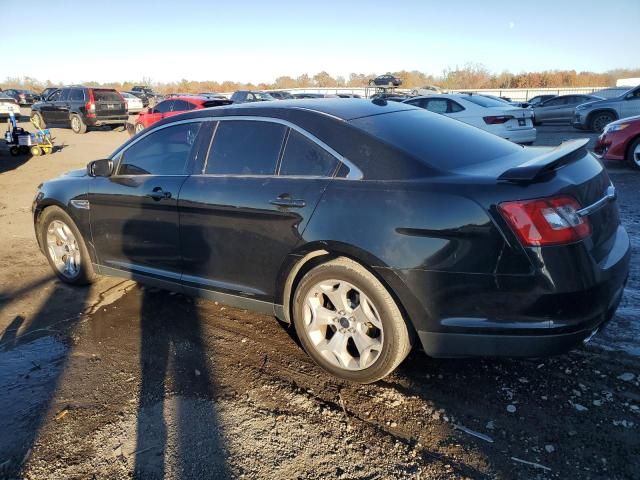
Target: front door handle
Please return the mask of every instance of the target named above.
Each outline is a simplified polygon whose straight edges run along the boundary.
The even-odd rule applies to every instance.
[[[164,191],[161,187],[155,187],[152,191],[152,192],[146,195],[148,197],[156,201],[158,201],[164,199],[170,199],[172,196],[171,192]]]
[[[270,200],[270,204],[281,207],[290,208],[303,208],[306,206],[306,202],[302,199],[294,199],[288,194],[280,194],[276,199]]]

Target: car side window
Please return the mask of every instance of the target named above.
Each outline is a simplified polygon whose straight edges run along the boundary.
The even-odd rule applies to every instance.
[[[221,120],[215,132],[205,170],[206,174],[251,175],[274,175],[285,135],[286,127],[280,124],[271,122],[238,120],[230,121]]]
[[[140,140],[124,151],[121,157],[118,175],[187,175],[187,169],[202,122],[193,122],[163,128],[153,132]]]
[[[448,107],[448,103],[447,99],[429,99],[426,104],[426,109],[430,111],[435,113],[442,114],[447,113]]]
[[[279,171],[279,175],[320,176],[333,176],[339,161],[331,154],[310,139],[295,130],[290,129]]]
[[[52,93],[51,93],[47,99],[47,100],[52,102],[55,101],[59,100],[62,92],[62,90],[57,90]]]
[[[195,108],[195,105],[189,102],[181,100],[175,100],[174,105],[172,111],[176,112],[177,111],[186,111],[191,110]]]
[[[152,113],[166,113],[172,111],[173,106],[175,102],[174,100],[167,100],[157,104],[153,109]]]
[[[449,109],[448,113],[456,113],[465,110],[460,104],[452,100],[449,100]]]
[[[544,106],[558,106],[567,104],[567,99],[566,97],[564,98],[558,98],[552,99],[544,103]]]
[[[65,101],[69,100],[70,90],[71,89],[62,89],[61,94],[58,100],[61,101]]]
[[[72,89],[71,88],[70,96],[70,100],[75,101],[83,101],[84,99],[84,93],[83,89],[76,88]]]

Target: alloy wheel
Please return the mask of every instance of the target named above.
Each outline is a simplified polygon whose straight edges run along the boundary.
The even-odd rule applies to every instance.
[[[319,282],[309,290],[304,303],[304,328],[313,348],[333,365],[339,368],[353,371],[362,370],[373,365],[380,355],[384,340],[383,327],[377,308],[366,294],[360,289],[347,281],[330,279]]]
[[[49,255],[56,269],[65,277],[71,279],[77,277],[80,271],[81,255],[78,243],[72,231],[68,225],[60,220],[53,220],[48,226],[46,234],[46,242]]]
[[[78,117],[74,116],[71,121],[71,125],[73,130],[75,131],[79,131],[80,129],[80,123]]]

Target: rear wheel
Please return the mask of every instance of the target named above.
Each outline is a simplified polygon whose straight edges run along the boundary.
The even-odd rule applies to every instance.
[[[11,146],[9,150],[11,156],[17,156],[20,154],[20,150],[18,146]]]
[[[632,142],[627,151],[626,159],[629,164],[634,168],[640,170],[640,136]]]
[[[58,207],[52,206],[45,209],[42,213],[39,222],[39,230],[40,240],[47,258],[55,274],[66,283],[80,285],[92,283],[96,276],[84,241],[77,227],[68,214]]]
[[[293,320],[296,331],[304,349],[317,364],[335,376],[358,383],[369,383],[381,379],[390,373],[405,359],[411,348],[409,330],[398,307],[388,291],[373,274],[354,261],[346,258],[338,258],[314,268],[303,277],[294,294],[293,311]]]
[[[594,114],[591,119],[590,123],[590,127],[593,132],[601,133],[604,129],[607,124],[615,121],[615,116],[608,112],[600,112]]]
[[[86,133],[87,129],[87,125],[85,124],[80,116],[76,114],[72,114],[70,117],[71,128],[75,134],[82,134]]]
[[[31,147],[30,151],[32,156],[40,156],[43,152],[39,146],[37,145],[35,145]]]

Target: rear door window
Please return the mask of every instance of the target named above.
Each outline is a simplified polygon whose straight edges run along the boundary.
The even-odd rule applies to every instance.
[[[153,113],[166,113],[172,111],[173,106],[175,101],[173,100],[168,100],[158,103],[153,109]]]
[[[286,127],[280,124],[270,122],[237,120],[231,121],[221,120],[216,130],[205,170],[206,174],[251,175],[274,175],[286,131]]]
[[[122,155],[118,175],[183,175],[187,174],[188,167],[197,136],[201,126],[201,122],[192,122],[160,129],[146,136],[127,149]]]
[[[448,99],[429,99],[426,104],[426,109],[434,113],[443,114],[448,112]]]
[[[279,175],[315,176],[333,176],[339,161],[331,154],[310,139],[298,132],[291,129],[287,139],[285,148],[281,163]]]
[[[177,111],[185,111],[194,109],[196,106],[193,104],[189,102],[181,100],[175,100],[174,103],[172,111],[176,112]]]
[[[60,96],[58,99],[58,101],[68,101],[69,99],[70,93],[70,89],[66,88],[67,89],[62,89],[62,91]]]

